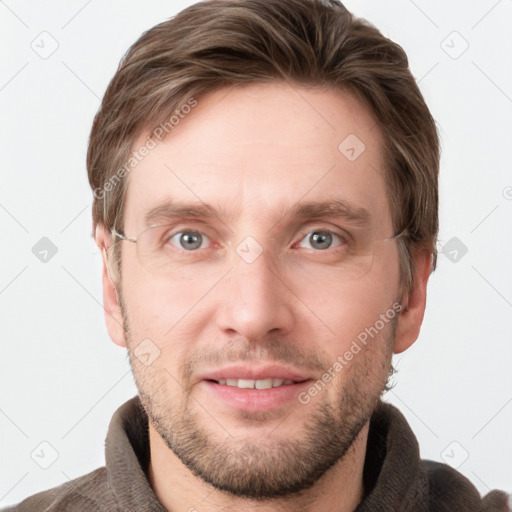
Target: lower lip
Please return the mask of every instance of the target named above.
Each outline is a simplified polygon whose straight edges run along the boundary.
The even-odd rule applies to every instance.
[[[239,388],[234,386],[222,385],[212,381],[201,381],[213,395],[220,399],[233,408],[238,410],[251,412],[264,411],[276,409],[294,400],[298,401],[297,395],[311,384],[311,380],[307,380],[299,383],[290,384],[264,390]]]

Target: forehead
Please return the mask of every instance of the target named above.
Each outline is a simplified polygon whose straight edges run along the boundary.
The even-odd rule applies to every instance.
[[[382,224],[390,224],[390,212],[385,190],[383,147],[383,138],[372,114],[350,92],[330,89],[308,89],[284,83],[269,83],[217,90],[197,98],[197,105],[187,114],[181,116],[166,138],[156,143],[130,172],[125,203],[125,227],[141,228],[149,210],[173,200],[185,203],[207,204],[231,217],[257,221],[272,220],[291,209],[300,201],[311,202],[338,200],[349,203],[356,208],[368,210],[373,218]],[[137,151],[147,140],[148,132],[135,141],[133,150]]]

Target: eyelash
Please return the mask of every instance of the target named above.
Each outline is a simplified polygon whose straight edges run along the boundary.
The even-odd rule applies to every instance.
[[[303,241],[307,236],[316,233],[328,233],[340,239],[341,243],[333,248],[329,247],[328,249],[320,250],[305,248],[315,252],[322,253],[342,248],[349,242],[349,235],[334,231],[335,230],[320,228],[316,227],[316,228],[308,230],[302,233],[299,243]],[[169,235],[165,234],[165,240],[169,241],[177,235],[180,235],[184,233],[198,233],[207,238],[211,243],[210,237],[204,233],[196,229],[183,229],[183,228],[178,231],[173,232]],[[173,244],[172,245],[180,251],[186,253],[190,253],[199,252],[199,249],[188,251]]]

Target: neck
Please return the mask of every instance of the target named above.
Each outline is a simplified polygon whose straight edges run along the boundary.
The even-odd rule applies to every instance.
[[[294,512],[298,510],[309,512],[321,510],[325,512],[352,512],[363,499],[363,471],[368,434],[369,422],[365,425],[347,453],[311,487],[291,496],[275,498],[263,501],[233,496],[212,487],[193,474],[166,445],[150,423],[149,427],[150,459],[148,470],[149,481],[157,497],[167,511],[212,512],[218,511],[229,512],[247,512],[251,511],[266,512],[278,510],[282,512]]]

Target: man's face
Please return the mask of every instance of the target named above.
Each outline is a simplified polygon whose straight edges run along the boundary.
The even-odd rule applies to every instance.
[[[129,243],[122,242],[122,303],[130,359],[140,396],[151,423],[151,429],[197,475],[218,488],[242,496],[276,497],[309,487],[347,453],[368,420],[385,385],[390,367],[399,291],[398,253],[395,241],[381,241],[393,236],[390,208],[385,189],[382,137],[371,114],[350,93],[331,90],[315,91],[275,83],[220,90],[199,98],[197,107],[131,171],[126,199],[124,233],[135,238],[150,225],[168,224],[166,239],[146,235],[146,245]],[[164,204],[209,205],[216,214],[207,218],[192,212],[178,218],[164,208],[147,220],[147,213]],[[298,215],[298,205],[331,202],[343,203],[354,215],[320,212],[310,207]],[[134,145],[134,151],[146,141],[147,133]]]

